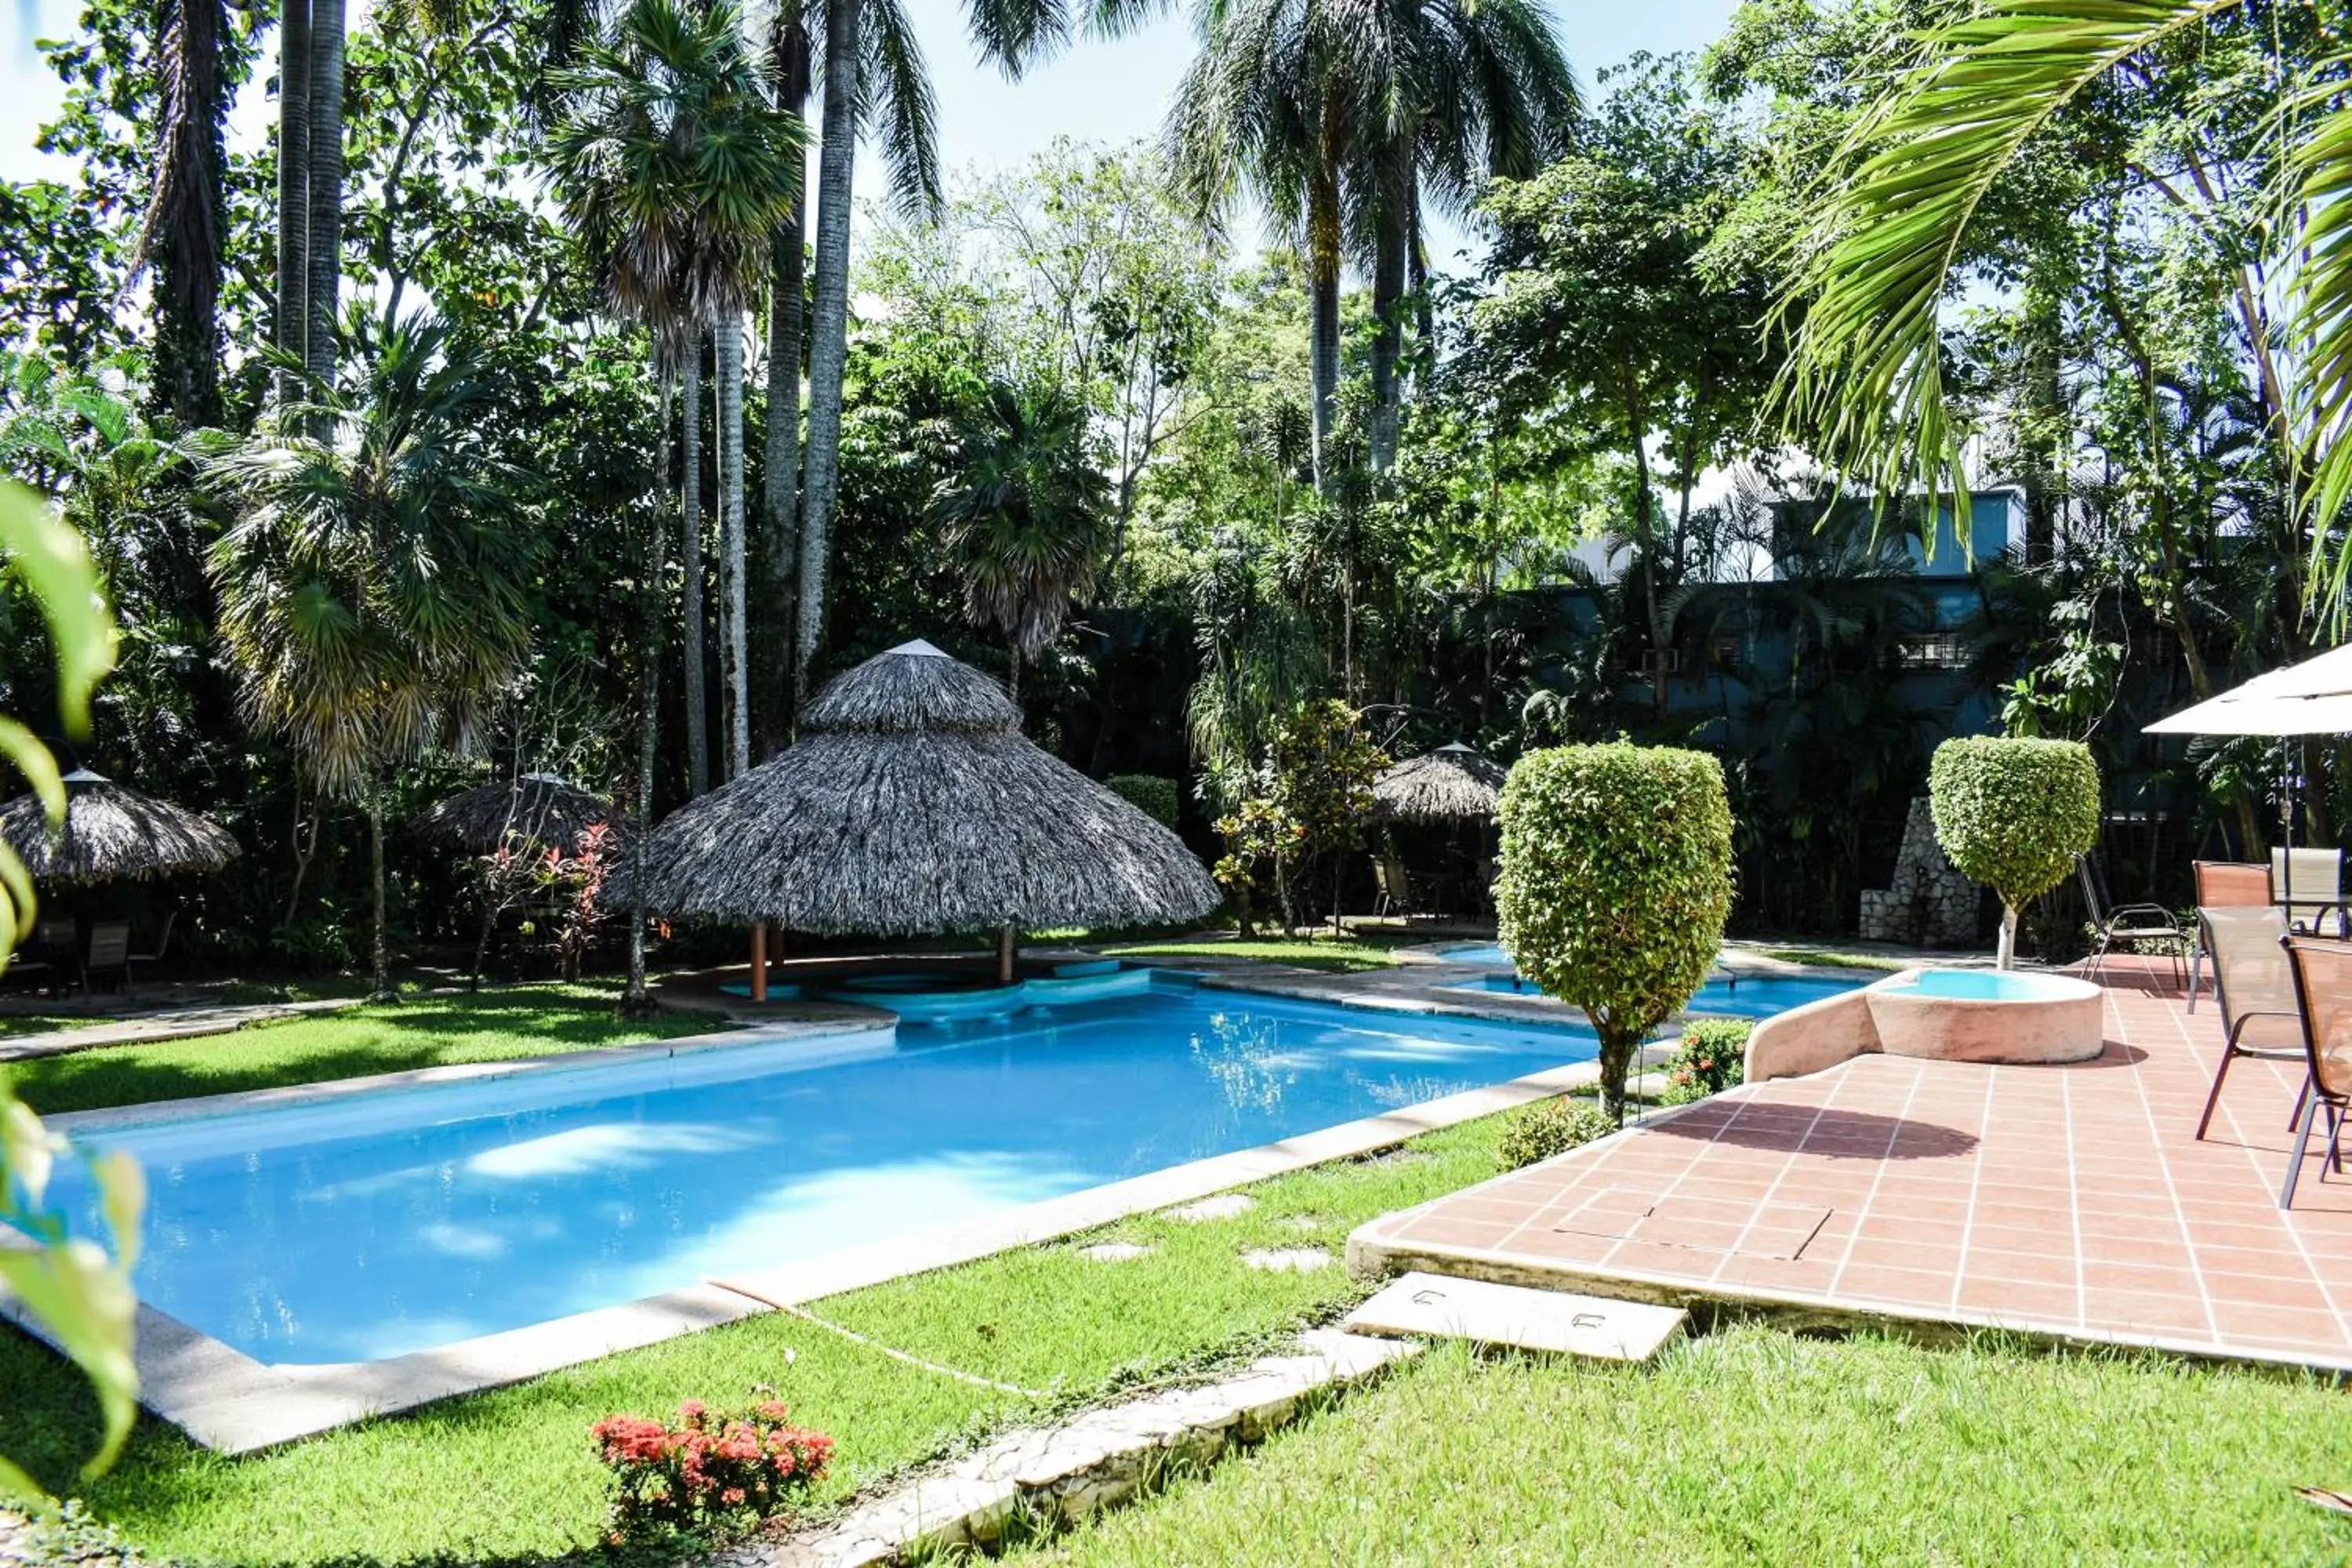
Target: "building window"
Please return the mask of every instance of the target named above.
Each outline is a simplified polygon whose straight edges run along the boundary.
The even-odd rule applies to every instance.
[[[1902,668],[1916,670],[1961,668],[1968,662],[1962,637],[1957,633],[1944,632],[1903,639],[1899,645],[1899,661]]]

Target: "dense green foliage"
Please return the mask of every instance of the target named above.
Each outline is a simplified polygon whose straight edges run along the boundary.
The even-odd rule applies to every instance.
[[[1107,787],[1135,805],[1155,819],[1171,827],[1177,826],[1182,794],[1176,780],[1162,775],[1127,773],[1112,775],[1104,781]]]
[[[2102,813],[2099,773],[2088,748],[2077,742],[2021,738],[1974,737],[1947,742],[1937,749],[1931,765],[1931,802],[1938,842],[1957,870],[1995,890],[2006,911],[2001,955],[2005,966],[2011,955],[2017,914],[2025,904],[2063,882],[2097,841]]]
[[[1666,1082],[1659,1096],[1662,1104],[1673,1105],[1690,1103],[1744,1082],[1744,1055],[1752,1026],[1747,1020],[1696,1019],[1685,1025],[1671,1058],[1663,1066]]]
[[[1732,823],[1719,763],[1703,752],[1615,743],[1531,752],[1513,767],[1501,798],[1501,872],[1496,889],[1500,940],[1520,973],[1549,994],[1584,1010],[1600,1037],[1602,1094],[1612,1117],[1622,1117],[1628,1066],[1649,1033],[1687,1004],[1716,961],[1732,900]]]
[[[1513,1170],[1547,1159],[1612,1133],[1616,1129],[1615,1120],[1597,1104],[1568,1094],[1549,1098],[1510,1114],[1497,1144],[1497,1162],[1503,1170]]]

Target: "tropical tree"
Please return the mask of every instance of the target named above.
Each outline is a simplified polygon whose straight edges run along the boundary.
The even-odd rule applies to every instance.
[[[228,26],[224,0],[172,0],[166,7],[160,70],[163,100],[150,203],[137,253],[154,270],[156,322],[154,399],[189,429],[219,422],[220,332],[218,305],[225,246],[224,124],[228,98],[222,37]]]
[[[467,741],[485,707],[519,668],[531,640],[527,601],[539,536],[524,521],[526,477],[488,453],[480,430],[490,384],[439,323],[394,323],[368,343],[361,383],[350,392],[318,385],[313,399],[275,409],[251,437],[218,454],[207,470],[238,515],[212,552],[223,637],[253,723],[287,738],[320,791],[362,804],[370,823],[373,993],[391,997],[383,866],[383,822],[388,773],[437,741]]]
[[[1057,387],[1022,389],[999,382],[990,386],[959,440],[959,470],[937,491],[932,507],[961,563],[967,615],[977,623],[992,626],[1008,639],[1013,688],[1017,694],[1021,667],[1037,658],[1059,634],[1073,599],[1092,592],[1111,543],[1109,488],[1087,454],[1085,405]]]
[[[2223,265],[2238,313],[2242,361],[2280,455],[2287,508],[2307,529],[2315,589],[2339,595],[2352,566],[2352,537],[2332,529],[2352,485],[2352,105],[2342,94],[2345,50],[2321,7],[2210,0],[1991,0],[1942,18],[1915,40],[1909,62],[1864,101],[1824,176],[1780,304],[1796,337],[1780,391],[1789,424],[1838,470],[1884,490],[1919,482],[1968,504],[1959,451],[1969,432],[1951,405],[1943,309],[1967,278],[2004,185],[2074,122],[2118,93],[2171,91],[2182,108],[2133,158],[2130,177],[2141,198],[2229,231]],[[2258,90],[2240,96],[2213,91],[2236,59]]]
[[[773,104],[736,11],[724,5],[698,11],[666,0],[637,0],[616,21],[611,37],[583,50],[581,64],[557,75],[567,109],[547,151],[567,219],[604,285],[612,311],[649,329],[658,374],[683,379],[686,690],[689,777],[697,794],[709,784],[702,675],[700,511],[700,346],[706,331],[716,336],[728,668],[735,682],[730,760],[738,770],[748,765],[748,676],[743,657],[743,526],[740,395],[741,323],[749,296],[768,269],[775,230],[798,199],[804,134],[799,119]]]
[[[843,405],[847,353],[850,243],[855,157],[862,127],[878,114],[887,133],[881,139],[901,205],[917,196],[929,208],[940,202],[931,97],[922,79],[919,50],[897,0],[824,0],[821,50],[824,99],[814,279],[810,312],[808,414],[803,463],[793,684],[796,696],[805,696],[823,626],[834,514],[839,495]],[[1059,40],[1066,20],[1060,8],[1024,0],[973,0],[967,16],[980,56],[1011,76]],[[853,92],[837,92],[833,83],[856,83]]]

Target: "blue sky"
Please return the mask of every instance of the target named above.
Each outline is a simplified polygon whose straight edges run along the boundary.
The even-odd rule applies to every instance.
[[[1013,166],[1060,134],[1090,141],[1122,142],[1152,133],[1193,45],[1185,8],[1118,42],[1082,45],[1015,84],[972,61],[957,0],[910,0],[925,39],[940,100],[943,150],[950,168],[984,174]],[[1554,1],[1563,41],[1581,81],[1637,50],[1663,52],[1702,47],[1722,30],[1735,0]],[[24,178],[47,172],[32,145],[36,129],[55,109],[59,89],[33,49],[36,37],[68,34],[80,9],[75,0],[15,0],[5,10],[5,37],[0,38],[0,178]],[[269,110],[258,88],[248,90],[234,119],[238,135],[258,134]]]

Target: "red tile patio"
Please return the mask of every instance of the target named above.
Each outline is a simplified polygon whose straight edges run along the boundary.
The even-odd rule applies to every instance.
[[[1756,1303],[1825,1316],[2002,1327],[2042,1335],[2352,1371],[2352,1172],[2322,1175],[2315,1135],[2292,1213],[2277,1209],[2301,1066],[2243,1058],[2233,1067],[2207,1141],[2191,1136],[2217,1060],[2221,1025],[2209,1001],[2191,1016],[2164,974],[2109,961],[2107,1047],[2099,1058],[2069,1066],[1988,1066],[1865,1056],[1815,1075],[1738,1089],[1607,1142],[1363,1226],[1349,1244],[1359,1268],[1423,1268],[1648,1300]]]

